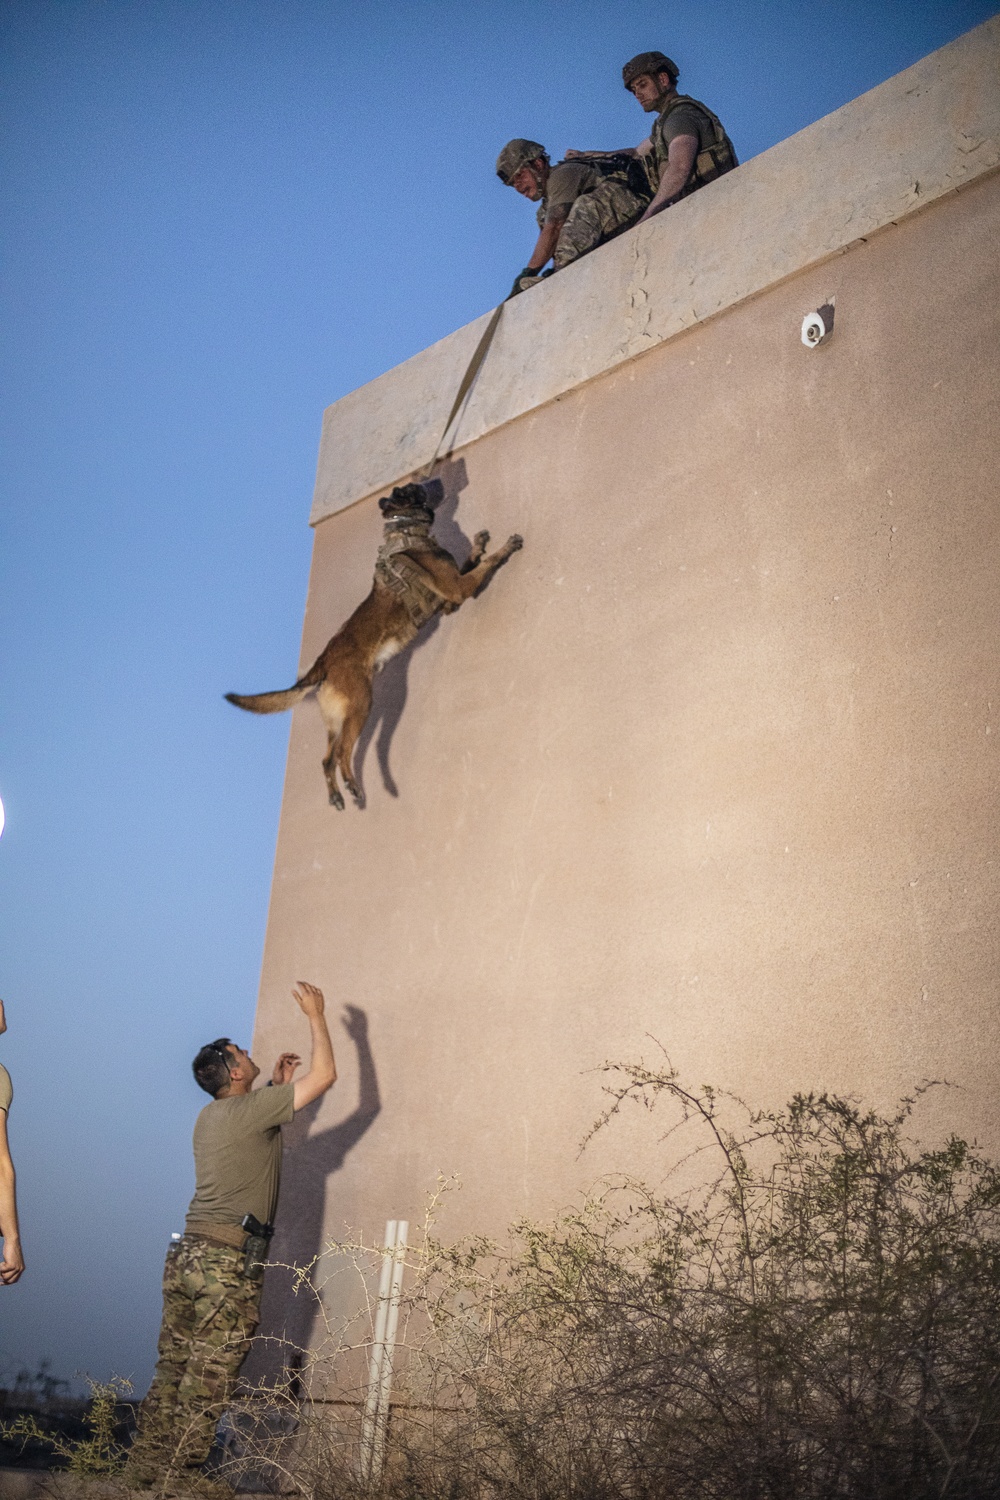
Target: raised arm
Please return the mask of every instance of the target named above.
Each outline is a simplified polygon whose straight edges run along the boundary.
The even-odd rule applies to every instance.
[[[324,1013],[325,1004],[322,990],[300,980],[291,994],[309,1021],[311,1033],[311,1054],[308,1072],[293,1084],[293,1108],[297,1111],[318,1098],[329,1089],[336,1080],[337,1074],[332,1045]]]
[[[17,1281],[24,1270],[24,1261],[21,1249],[16,1204],[16,1182],[14,1166],[9,1149],[7,1131],[7,1109],[0,1109],[0,1234],[3,1238],[3,1257],[0,1263],[0,1284],[9,1285]]]

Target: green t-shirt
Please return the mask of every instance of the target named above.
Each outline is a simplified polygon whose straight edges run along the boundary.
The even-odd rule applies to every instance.
[[[12,1086],[9,1074],[4,1066],[0,1064],[0,1110],[8,1112],[12,1101],[13,1093]]]
[[[665,104],[651,130],[652,154],[646,161],[652,186],[657,186],[668,161],[670,143],[679,136],[695,137],[697,143],[695,159],[685,186],[677,196],[682,196],[738,165],[732,145],[721,124],[703,104],[689,96],[673,95]],[[714,164],[713,168],[699,167],[702,155],[714,147]]]
[[[280,1179],[281,1149],[280,1126],[293,1120],[293,1084],[259,1088],[250,1093],[212,1101],[198,1114],[193,1139],[197,1187],[186,1217],[188,1225],[198,1222],[238,1226],[248,1213],[264,1223],[271,1223],[276,1206]]]
[[[666,115],[661,113],[654,125],[651,136],[657,158],[661,165],[667,161],[669,144],[680,135],[696,137],[699,153],[715,141],[715,131],[709,116],[693,101],[676,104]]]

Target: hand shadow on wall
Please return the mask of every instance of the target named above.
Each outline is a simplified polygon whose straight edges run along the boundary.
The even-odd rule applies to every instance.
[[[374,678],[372,707],[355,752],[356,773],[364,793],[365,762],[369,748],[374,740],[378,765],[384,788],[393,797],[398,797],[399,791],[390,766],[391,743],[407,702],[409,668],[414,653],[427,643],[440,627],[441,618],[438,614],[423,628],[415,640],[388,663]],[[434,535],[443,547],[453,555],[461,566],[468,556],[472,545],[455,520],[459,497],[468,484],[465,459],[445,459],[437,465],[437,475],[443,482],[444,497],[435,510]]]
[[[285,1267],[309,1267],[324,1248],[323,1226],[329,1180],[343,1167],[347,1155],[370,1127],[382,1109],[378,1081],[368,1037],[368,1019],[363,1009],[348,1005],[345,1027],[357,1050],[359,1070],[359,1097],[356,1109],[343,1121],[314,1135],[309,1133],[323,1100],[319,1099],[296,1113],[294,1135],[283,1158],[281,1196],[286,1210],[279,1208],[277,1230],[268,1258],[279,1264],[266,1275],[259,1333],[246,1372],[252,1385],[261,1379],[281,1379],[281,1371],[301,1368],[300,1352],[309,1348],[320,1311],[313,1287],[323,1281],[322,1267],[315,1279],[308,1277],[296,1292],[293,1288],[293,1276]]]

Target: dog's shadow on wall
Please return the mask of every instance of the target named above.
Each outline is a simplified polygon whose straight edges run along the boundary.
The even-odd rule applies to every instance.
[[[364,794],[365,787],[365,764],[369,748],[374,740],[378,767],[385,790],[394,798],[400,793],[390,766],[392,740],[405,708],[408,692],[408,674],[413,655],[429,641],[440,626],[442,615],[436,615],[409,645],[387,663],[374,679],[372,708],[359,740],[355,756],[356,774]],[[454,518],[461,493],[468,485],[465,459],[447,459],[438,464],[435,477],[442,481],[444,492],[443,499],[435,508],[433,531],[436,538],[461,566],[471,551],[472,544]]]

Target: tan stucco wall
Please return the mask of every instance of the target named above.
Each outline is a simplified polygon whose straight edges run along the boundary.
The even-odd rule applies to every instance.
[[[311,701],[294,712],[255,1044],[261,1058],[306,1039],[286,997],[298,976],[367,1011],[382,1110],[357,1141],[335,1127],[355,1109],[357,1053],[340,1031],[341,1080],[313,1120],[291,1127],[280,1213],[282,1255],[311,1255],[323,1233],[379,1235],[387,1217],[418,1218],[439,1170],[462,1177],[443,1229],[496,1231],[518,1213],[547,1214],[605,1169],[659,1170],[650,1127],[636,1116],[578,1160],[575,1147],[601,1104],[595,1068],[605,1058],[653,1057],[656,1037],[691,1082],[711,1081],[767,1106],[800,1089],[850,1090],[884,1105],[928,1075],[961,1085],[924,1108],[926,1126],[954,1125],[998,1147],[998,810],[1000,539],[997,508],[999,175],[992,175],[468,445],[450,467],[440,535],[523,532],[526,545],[481,596],[427,634],[380,682],[388,698],[408,687],[388,755],[399,796],[386,791],[374,742],[362,762],[368,808],[337,813],[325,804],[322,721]],[[302,655],[307,664],[367,590],[382,525],[373,499],[318,525]],[[802,315],[835,296],[835,335],[814,352],[799,342]]]

